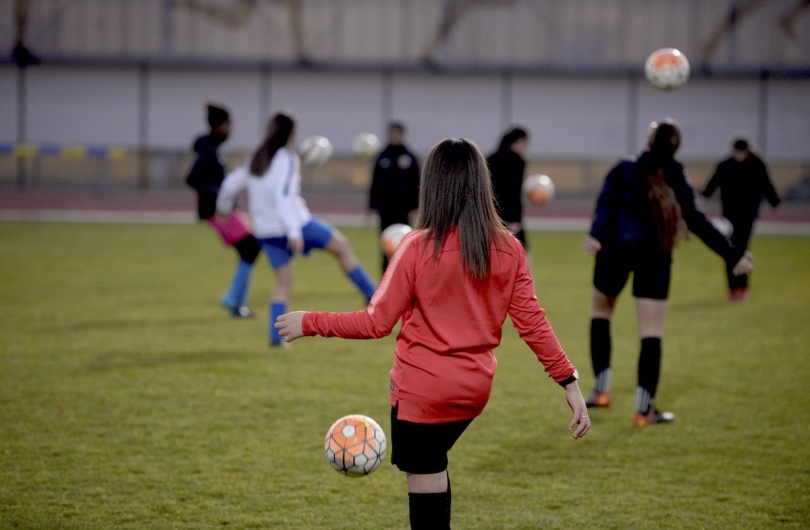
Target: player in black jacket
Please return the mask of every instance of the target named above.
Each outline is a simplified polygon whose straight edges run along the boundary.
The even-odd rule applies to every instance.
[[[498,214],[502,221],[506,224],[509,231],[520,241],[524,248],[528,250],[523,224],[522,187],[526,164],[524,157],[528,146],[528,134],[523,128],[515,127],[505,133],[496,152],[489,156],[487,160],[491,175],[492,186]]]
[[[750,149],[747,139],[738,137],[733,144],[732,156],[720,162],[702,193],[706,198],[710,197],[719,187],[723,216],[730,221],[733,231],[730,237],[732,243],[737,247],[747,249],[763,196],[773,208],[779,205],[780,199],[769,177],[765,162]],[[748,296],[748,274],[734,276],[731,267],[726,267],[730,301],[746,301]]]
[[[389,144],[379,155],[375,163],[369,197],[369,209],[377,211],[380,219],[380,231],[394,224],[409,224],[409,214],[418,208],[420,171],[417,159],[404,144],[405,126],[399,122],[392,122],[389,126]],[[382,255],[382,270],[384,274],[390,260],[383,250]]]
[[[632,294],[637,300],[638,328],[641,344],[638,368],[635,424],[640,427],[674,420],[674,413],[657,411],[653,404],[659,379],[662,350],[662,336],[671,274],[672,248],[687,228],[727,262],[736,274],[747,273],[753,268],[752,257],[745,249],[736,247],[717,231],[695,204],[694,191],[687,179],[682,165],[673,157],[680,146],[680,130],[670,119],[653,124],[647,150],[636,159],[623,160],[609,171],[597,202],[591,229],[584,242],[587,251],[596,253],[593,281],[590,336],[591,354],[596,383],[594,393],[585,402],[590,407],[606,407],[610,405],[611,347],[610,321],[619,295],[633,272]]]
[[[218,231],[226,244],[233,246],[240,258],[228,292],[221,299],[221,303],[235,317],[249,317],[253,315],[252,311],[245,305],[252,266],[261,250],[260,243],[251,235],[249,225],[238,212],[234,212],[226,220],[216,216],[216,202],[220,187],[225,176],[225,169],[219,159],[218,148],[228,139],[231,124],[227,110],[211,103],[207,107],[207,119],[210,129],[208,134],[198,137],[194,143],[196,160],[185,182],[198,193],[198,218],[206,221]]]

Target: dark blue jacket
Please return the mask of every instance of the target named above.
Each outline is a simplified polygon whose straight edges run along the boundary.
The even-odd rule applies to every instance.
[[[647,196],[649,190],[644,177],[638,169],[644,162],[647,153],[643,153],[638,159],[624,159],[611,169],[606,178],[597,202],[590,234],[604,246],[613,243],[621,243],[643,249],[656,250],[659,246],[654,217]],[[742,257],[745,249],[737,249],[720,233],[713,226],[695,204],[695,193],[680,163],[674,160],[664,171],[664,180],[672,189],[680,206],[682,216],[688,228],[692,232],[716,253],[733,265]]]
[[[417,159],[404,145],[388,145],[380,154],[375,163],[369,197],[369,209],[376,210],[381,214],[399,212],[405,214],[418,208],[420,171]]]
[[[193,166],[186,180],[187,184],[197,191],[198,197],[198,214],[200,219],[206,219],[214,215],[216,211],[216,202],[220,187],[225,177],[225,169],[218,157],[218,147],[227,139],[219,134],[213,132],[196,139],[193,148],[197,156]]]

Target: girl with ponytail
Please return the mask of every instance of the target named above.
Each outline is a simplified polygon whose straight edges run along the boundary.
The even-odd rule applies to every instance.
[[[675,158],[681,139],[680,130],[674,121],[666,119],[651,124],[647,150],[636,159],[621,160],[608,174],[598,199],[591,228],[584,241],[585,250],[596,254],[593,282],[590,331],[591,356],[596,382],[594,392],[586,401],[588,407],[609,407],[611,403],[611,346],[610,321],[619,295],[633,272],[632,292],[637,304],[638,326],[641,344],[638,371],[635,423],[638,427],[674,421],[674,414],[657,410],[653,404],[659,380],[662,350],[662,335],[671,273],[672,249],[689,230],[726,261],[736,274],[748,273],[753,267],[751,254],[733,245],[717,231],[695,204],[695,195],[682,166]]]

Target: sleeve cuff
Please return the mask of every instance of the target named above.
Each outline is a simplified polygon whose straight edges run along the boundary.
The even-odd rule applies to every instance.
[[[575,367],[573,374],[569,377],[562,381],[558,382],[559,385],[564,388],[565,387],[573,382],[576,382],[579,378],[578,370]]]

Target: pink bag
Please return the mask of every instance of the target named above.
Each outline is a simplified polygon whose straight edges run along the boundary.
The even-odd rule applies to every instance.
[[[237,211],[233,211],[224,222],[216,216],[208,217],[207,222],[213,226],[219,233],[226,244],[231,245],[251,235],[251,227],[241,213]]]

